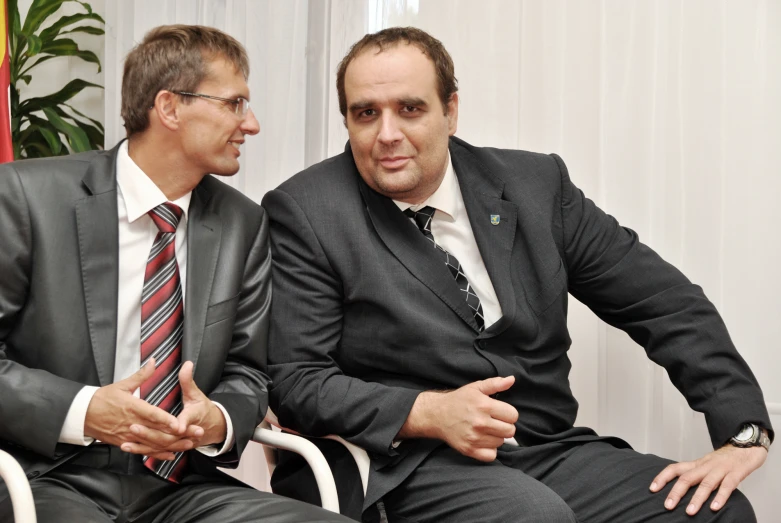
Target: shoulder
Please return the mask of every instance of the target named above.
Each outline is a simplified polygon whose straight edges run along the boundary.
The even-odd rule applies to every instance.
[[[294,175],[264,197],[262,205],[271,212],[274,205],[282,200],[294,202],[305,214],[327,212],[337,207],[346,212],[353,206],[360,205],[361,199],[359,186],[361,179],[350,152],[344,152],[316,164]]]
[[[49,180],[53,178],[68,179],[84,175],[92,162],[98,159],[111,157],[111,151],[90,151],[82,153],[44,158],[24,159],[0,165],[0,172],[14,172],[21,178],[25,180],[36,180],[42,178]]]
[[[263,219],[264,212],[260,205],[238,190],[230,186],[211,175],[207,175],[195,189],[193,197],[205,202],[206,207],[219,215],[224,223],[236,228],[244,228],[256,230]]]
[[[566,173],[564,164],[557,155],[522,150],[504,149],[489,147],[475,147],[460,139],[453,137],[451,141],[451,151],[454,155],[469,158],[471,164],[488,175],[496,178],[504,184],[506,190],[512,190],[514,186],[526,191],[542,191],[546,193],[558,193],[561,189],[562,175]]]

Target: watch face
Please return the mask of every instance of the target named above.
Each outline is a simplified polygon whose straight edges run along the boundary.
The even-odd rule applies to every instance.
[[[743,426],[741,430],[735,437],[736,440],[742,442],[747,442],[753,440],[754,436],[754,425],[748,424]]]

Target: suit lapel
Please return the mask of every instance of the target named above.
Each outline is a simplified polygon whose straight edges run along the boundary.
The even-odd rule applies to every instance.
[[[513,203],[502,199],[504,183],[487,171],[475,157],[465,149],[451,141],[451,157],[469,219],[480,253],[502,309],[502,317],[485,331],[485,335],[497,335],[508,327],[514,318],[517,299],[511,276],[511,256],[516,234],[518,215],[518,207]],[[494,224],[492,219],[498,222]]]
[[[193,192],[188,214],[187,235],[188,244],[183,347],[183,361],[192,361],[196,364],[201,349],[208,307],[217,264],[221,239],[221,220],[208,204],[211,194],[199,184]]]
[[[113,383],[117,332],[118,252],[118,237],[116,175],[116,162],[117,146],[113,150],[97,154],[90,164],[83,181],[89,196],[76,202],[75,208],[82,278],[90,338],[100,384],[104,386]]]
[[[397,259],[409,270],[411,274],[425,285],[464,321],[477,331],[477,325],[462,292],[430,243],[417,228],[400,210],[392,200],[375,192],[359,179],[359,185],[372,223],[380,238]],[[356,177],[360,176],[356,170]]]

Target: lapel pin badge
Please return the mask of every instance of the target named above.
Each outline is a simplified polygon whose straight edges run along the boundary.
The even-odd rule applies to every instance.
[[[493,225],[498,225],[500,222],[500,215],[496,214],[492,214],[490,217],[492,226]]]

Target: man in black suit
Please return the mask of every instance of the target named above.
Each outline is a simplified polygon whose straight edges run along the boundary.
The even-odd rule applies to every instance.
[[[339,102],[350,137],[346,151],[294,176],[264,198],[262,205],[270,213],[274,293],[270,342],[271,403],[282,424],[309,435],[338,434],[369,451],[372,463],[367,494],[360,511],[363,520],[479,522],[652,521],[753,521],[753,510],[736,485],[765,461],[772,430],[758,383],[732,344],[717,311],[697,287],[582,195],[572,182],[559,156],[474,147],[456,138],[458,96],[452,61],[440,42],[416,28],[391,28],[362,38],[341,62],[337,75]],[[696,462],[676,464],[656,456],[638,454],[618,438],[600,437],[589,428],[573,427],[578,407],[568,385],[570,339],[566,322],[568,291],[606,322],[627,332],[669,376],[694,409],[705,413],[715,451]],[[283,490],[297,481],[296,463],[280,464],[273,483]]]
[[[129,139],[109,151],[98,151],[61,158],[16,162],[0,167],[0,446],[12,454],[28,473],[39,522],[182,521],[250,522],[340,521],[345,519],[310,505],[251,489],[215,469],[235,466],[267,408],[266,342],[270,297],[268,218],[258,205],[209,174],[234,175],[239,169],[240,146],[247,135],[257,134],[260,126],[249,108],[248,61],[243,47],[231,37],[212,28],[193,26],[164,26],[151,30],[125,61],[121,109]],[[0,483],[0,520],[9,521],[12,510],[6,487]]]

